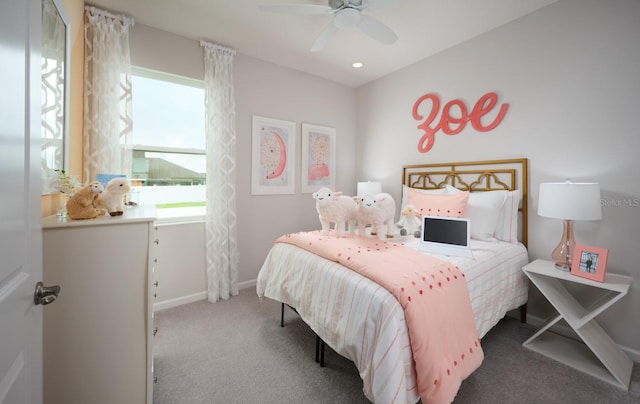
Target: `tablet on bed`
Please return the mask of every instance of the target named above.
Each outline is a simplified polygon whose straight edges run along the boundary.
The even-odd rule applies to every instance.
[[[432,216],[423,216],[422,219],[420,250],[429,253],[450,256],[456,256],[470,258],[474,259],[470,245],[470,222],[468,218],[459,218]]]

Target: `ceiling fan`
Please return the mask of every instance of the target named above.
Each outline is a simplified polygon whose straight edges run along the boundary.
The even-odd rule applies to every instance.
[[[260,11],[290,14],[303,15],[314,15],[333,14],[333,20],[326,27],[316,39],[311,48],[312,53],[322,50],[339,29],[356,27],[368,36],[384,44],[390,45],[394,43],[398,38],[396,34],[387,26],[378,20],[366,15],[361,12],[366,9],[374,9],[389,5],[398,0],[328,0],[328,6],[319,5],[299,4],[267,5],[263,5],[259,6]]]

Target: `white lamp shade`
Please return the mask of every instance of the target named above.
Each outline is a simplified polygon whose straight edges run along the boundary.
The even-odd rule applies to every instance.
[[[366,181],[368,182],[357,182],[357,196],[360,197],[366,195],[374,195],[382,192],[381,182]]]
[[[567,220],[601,220],[601,209],[600,188],[598,183],[575,183],[567,181],[560,183],[541,183],[539,188],[538,211],[538,215],[546,217]]]

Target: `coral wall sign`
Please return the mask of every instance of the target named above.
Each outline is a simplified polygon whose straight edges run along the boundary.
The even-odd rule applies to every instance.
[[[440,111],[440,100],[437,94],[432,93],[426,94],[418,98],[413,106],[412,113],[414,119],[423,122],[416,126],[424,132],[418,143],[417,148],[420,153],[426,153],[433,147],[436,133],[441,130],[445,135],[455,135],[461,132],[465,127],[467,122],[470,122],[474,129],[480,132],[487,132],[498,126],[504,117],[509,104],[505,103],[501,104],[495,118],[490,123],[483,125],[481,118],[488,113],[493,110],[497,103],[498,97],[495,92],[488,92],[478,99],[470,113],[467,112],[467,108],[464,102],[459,99],[455,99],[446,103],[443,108],[438,122],[433,126]],[[431,110],[426,118],[418,111],[426,100],[431,101]]]

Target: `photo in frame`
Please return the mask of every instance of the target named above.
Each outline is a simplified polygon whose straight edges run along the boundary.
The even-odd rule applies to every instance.
[[[293,194],[295,187],[295,148],[296,128],[294,122],[258,116],[254,115],[252,125],[252,182],[251,191],[253,195],[286,194]]]
[[[302,125],[302,152],[301,163],[302,193],[311,193],[315,192],[319,189],[325,187],[335,191],[336,129],[329,127],[304,123]]]
[[[570,272],[573,275],[593,280],[600,282],[604,282],[608,254],[608,250],[603,248],[576,244],[574,250]]]

